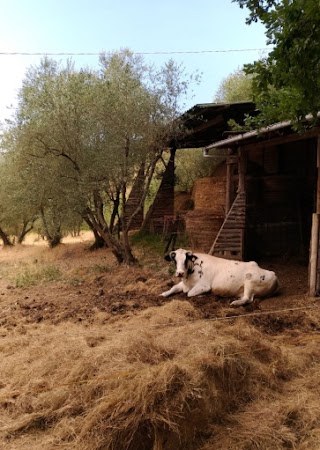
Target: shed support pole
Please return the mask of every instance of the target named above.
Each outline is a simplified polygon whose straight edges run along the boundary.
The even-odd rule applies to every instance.
[[[309,296],[313,297],[316,296],[317,274],[318,251],[319,233],[319,215],[315,212],[312,217],[312,223],[311,240],[310,251],[309,274]]]
[[[228,155],[226,165],[227,169],[226,176],[226,210],[225,215],[227,215],[231,207],[234,200],[234,191],[233,180],[235,168],[235,165],[238,160],[238,157],[233,154],[233,150],[232,149],[228,149]]]
[[[316,204],[316,212],[313,214],[312,221],[311,239],[310,246],[309,275],[309,296],[313,297],[317,295],[318,275],[318,268],[319,246],[319,227],[320,205],[320,137],[318,137],[317,146],[317,181]]]
[[[239,153],[239,165],[238,163],[239,176],[238,193],[242,193],[245,192],[245,182],[246,162],[246,156],[242,148],[240,147],[238,151]]]

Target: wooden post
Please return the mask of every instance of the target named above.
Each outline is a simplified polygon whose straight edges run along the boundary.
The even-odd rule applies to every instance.
[[[245,182],[246,162],[246,155],[241,147],[239,147],[238,151],[239,155],[239,159],[238,168],[239,174],[238,193],[246,192],[245,191]]]
[[[320,213],[320,136],[319,134],[317,141],[317,187],[316,206],[316,212],[319,213]]]
[[[312,217],[312,223],[311,240],[310,251],[309,274],[309,296],[313,297],[316,295],[317,275],[318,248],[319,236],[319,215],[315,212]]]
[[[312,219],[311,240],[310,245],[309,272],[309,296],[314,296],[317,294],[318,276],[317,270],[318,266],[319,242],[319,226],[320,204],[320,136],[318,136],[317,145],[317,181],[316,204],[316,212],[313,214]]]
[[[226,163],[227,170],[226,175],[226,214],[224,215],[227,215],[231,207],[234,200],[234,192],[233,179],[235,167],[236,162],[238,161],[238,157],[237,156],[233,154],[233,150],[232,149],[228,149],[228,155]]]

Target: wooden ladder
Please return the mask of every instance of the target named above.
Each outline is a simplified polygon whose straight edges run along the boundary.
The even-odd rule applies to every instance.
[[[209,252],[210,255],[219,256],[230,259],[243,260],[244,254],[244,237],[246,213],[246,197],[244,192],[242,192],[237,195],[221,227]]]

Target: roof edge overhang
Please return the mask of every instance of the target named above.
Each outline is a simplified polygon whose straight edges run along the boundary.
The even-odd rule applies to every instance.
[[[203,152],[204,156],[209,156],[209,152],[211,149],[224,148],[228,148],[238,146],[245,142],[249,142],[251,138],[263,136],[270,133],[287,128],[292,126],[292,121],[288,120],[270,125],[257,130],[253,130],[248,132],[240,133],[237,135],[230,137],[226,139],[215,142],[203,148]],[[305,117],[306,121],[310,121],[315,117],[310,114]],[[317,117],[320,118],[320,112],[318,112]]]
[[[208,153],[210,149],[219,148],[227,148],[236,145],[253,137],[258,137],[259,135],[263,135],[273,131],[275,131],[291,126],[291,121],[283,121],[285,122],[280,122],[260,129],[247,132],[219,141],[204,147],[204,151]]]

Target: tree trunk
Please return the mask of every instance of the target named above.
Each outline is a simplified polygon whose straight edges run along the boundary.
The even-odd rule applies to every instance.
[[[110,249],[116,258],[119,264],[123,263],[130,265],[135,264],[137,261],[133,255],[129,247],[129,251],[124,248],[126,247],[111,234],[107,224],[102,217],[96,218],[94,212],[88,208],[84,216],[83,217],[86,222],[91,224],[92,229],[96,230],[96,232]],[[104,223],[103,225],[101,224],[102,218]]]
[[[0,228],[0,238],[2,239],[4,247],[5,246],[13,246],[13,245],[6,233],[1,229],[3,228]]]
[[[96,250],[105,247],[107,247],[107,245],[103,238],[101,237],[99,233],[94,227],[94,226],[89,218],[86,214],[82,214],[82,216],[81,216],[83,219],[87,224],[93,233],[94,234],[95,242],[90,246],[90,250]]]
[[[116,217],[119,217],[119,213],[120,197],[120,193],[118,190],[116,193],[116,197],[117,198],[113,199],[113,208],[110,220],[110,232],[113,233],[115,224]]]
[[[126,264],[131,265],[137,264],[138,261],[137,260],[134,255],[133,255],[131,246],[129,240],[128,229],[127,227],[122,231],[123,243],[123,247],[125,256],[124,261]]]
[[[145,162],[143,161],[140,166],[139,170],[135,179],[130,193],[126,202],[125,209],[125,221],[127,225],[128,230],[139,230],[142,224],[143,220],[144,201],[145,187]]]
[[[28,226],[28,222],[25,222],[24,221],[22,230],[19,236],[18,237],[18,242],[20,245],[24,241],[25,237],[33,228],[33,223]]]
[[[60,244],[61,242],[62,237],[60,231],[59,231],[53,235],[50,240],[49,243],[50,248],[54,248]]]
[[[106,243],[100,235],[96,232],[94,232],[95,240],[93,244],[91,245],[89,249],[91,250],[95,250],[100,249],[105,247],[106,248],[108,247]]]
[[[62,236],[61,233],[60,226],[57,227],[53,234],[50,233],[48,225],[45,216],[44,210],[41,206],[40,211],[40,213],[43,225],[44,233],[45,236],[49,244],[50,249],[55,247],[61,243]]]

